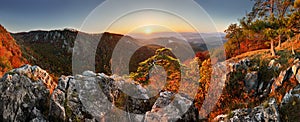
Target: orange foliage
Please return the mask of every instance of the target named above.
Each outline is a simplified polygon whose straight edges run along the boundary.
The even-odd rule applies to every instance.
[[[201,51],[203,52],[198,52],[196,53],[196,57],[198,57],[200,61],[203,61],[209,58],[209,52],[207,51]]]
[[[237,44],[231,45],[228,46],[225,50],[227,58],[229,58],[234,57],[243,53],[244,53],[257,50],[262,49],[269,49],[270,47],[270,43],[269,45],[268,41],[260,40],[252,40],[246,39],[240,42],[240,46],[239,48],[235,47]]]
[[[26,62],[22,55],[20,48],[15,41],[12,36],[8,33],[4,27],[0,25],[0,58],[1,56],[0,65],[1,65],[0,70],[0,77],[6,72],[11,69],[14,68],[20,67],[20,66],[25,64]]]

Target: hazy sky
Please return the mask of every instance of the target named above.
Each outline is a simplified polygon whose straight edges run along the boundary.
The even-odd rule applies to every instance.
[[[45,30],[54,29],[72,28],[79,29],[86,18],[95,8],[103,2],[103,0],[1,0],[0,5],[0,23],[10,31],[13,32],[27,31],[39,29]],[[250,10],[253,4],[250,0],[195,0],[198,4],[204,8],[211,17],[217,27],[217,31],[222,32],[226,29],[229,24],[236,22],[238,18],[240,18],[245,15],[246,11]],[[128,6],[124,4],[120,4],[116,6],[118,7],[111,8],[106,11],[107,16],[116,16],[113,12]],[[134,20],[142,21],[141,16],[146,14],[137,14],[128,19],[123,19],[124,23],[128,24],[127,20],[128,21],[135,21],[130,23],[138,23]],[[126,31],[121,29],[125,28],[123,27],[119,28],[115,27],[110,31],[120,32],[121,33]],[[172,19],[173,25],[179,25],[180,21],[175,19]],[[88,28],[84,31],[94,32],[99,31],[92,28]],[[184,29],[184,26],[174,30],[182,31],[186,31],[189,29]],[[111,21],[105,17],[101,17],[101,21]],[[145,29],[146,32],[157,31],[153,28],[153,30]],[[163,15],[159,14],[156,18]],[[181,10],[184,11],[189,11],[187,10]],[[181,5],[177,5],[177,7]]]

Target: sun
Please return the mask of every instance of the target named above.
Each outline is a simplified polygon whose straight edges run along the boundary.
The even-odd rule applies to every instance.
[[[148,28],[147,28],[144,30],[145,34],[151,34],[152,33],[152,29]]]

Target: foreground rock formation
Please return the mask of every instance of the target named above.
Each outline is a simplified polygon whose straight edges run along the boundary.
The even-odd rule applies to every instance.
[[[273,59],[263,67],[261,65],[260,67],[253,61],[248,59],[244,59],[239,61],[235,63],[229,63],[229,68],[231,73],[241,71],[244,75],[241,76],[243,80],[244,85],[243,86],[244,92],[250,93],[251,97],[259,100],[261,104],[257,106],[252,106],[245,108],[235,109],[226,114],[220,115],[214,118],[213,121],[223,121],[227,122],[246,121],[256,122],[263,121],[292,121],[299,120],[300,99],[299,94],[300,83],[299,72],[300,64],[298,56],[293,59],[289,60],[293,63],[281,65],[278,59]],[[270,77],[270,80],[266,79]]]
[[[79,75],[71,76],[61,76],[57,82],[44,70],[37,66],[25,65],[19,68],[14,69],[6,73],[0,81],[0,121],[126,121],[138,121],[152,122],[161,121],[199,121],[200,117],[199,110],[195,107],[194,100],[185,94],[166,91],[160,91],[155,95],[149,90],[136,82],[116,75],[108,76],[102,73],[95,73],[91,71],[86,71]],[[299,84],[299,72],[300,64],[299,59],[295,58],[292,64],[283,66],[278,62],[272,60],[265,68],[266,72],[277,71],[278,75],[271,75],[270,80],[262,79],[262,69],[255,64],[255,62],[249,59],[244,59],[235,63],[229,63],[229,69],[226,73],[228,77],[224,78],[227,82],[232,81],[232,76],[236,75],[235,72],[240,72],[239,76],[243,83],[241,91],[250,95],[248,98],[254,98],[259,100],[259,103],[254,106],[240,107],[229,112],[229,113],[217,116],[213,121],[280,121],[286,118],[294,118],[291,120],[300,120],[297,118],[300,107],[300,85],[286,87],[288,83],[293,81]],[[283,96],[279,99],[274,96],[277,92],[282,92]],[[219,71],[221,66],[217,65],[215,70]],[[289,110],[296,111],[289,113]]]
[[[277,104],[275,99],[272,99],[267,102],[261,105],[254,108],[252,108],[238,109],[233,111],[229,114],[225,115],[220,115],[216,117],[214,121],[223,121],[228,122],[226,121],[235,122],[256,122],[267,121],[265,122],[272,121],[280,121],[280,117]]]
[[[147,121],[147,122],[160,120],[167,121],[174,121],[178,120],[185,121],[198,121],[198,111],[193,105],[193,100],[184,94],[177,94],[166,91],[161,91],[158,96],[151,97],[148,93],[148,90],[130,80],[125,80],[116,76],[107,76],[103,74],[97,74],[90,71],[86,71],[82,75],[70,76],[63,76],[59,79],[58,84],[51,84],[56,87],[51,95],[47,86],[52,83],[51,77],[43,70],[36,66],[26,65],[20,68],[12,70],[4,75],[0,82],[0,88],[1,92],[0,101],[0,121]]]

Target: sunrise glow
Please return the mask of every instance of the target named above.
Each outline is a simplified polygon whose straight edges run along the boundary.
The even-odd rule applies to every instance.
[[[145,29],[144,33],[145,31],[145,34],[151,34],[152,32],[153,31],[149,28]]]

